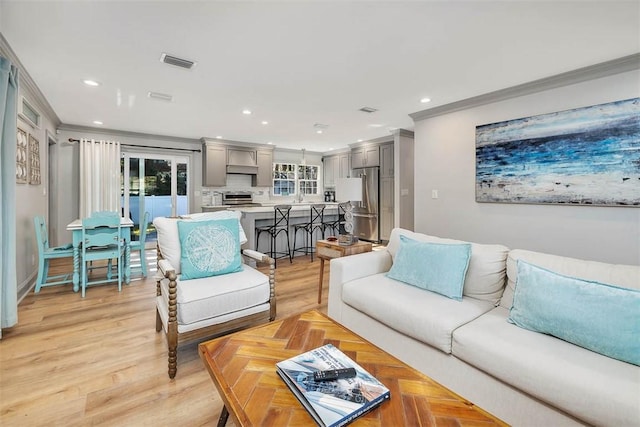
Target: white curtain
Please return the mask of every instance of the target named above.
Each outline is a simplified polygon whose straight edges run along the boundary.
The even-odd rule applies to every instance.
[[[79,217],[84,218],[91,216],[94,211],[113,211],[121,213],[120,202],[121,195],[120,176],[120,142],[112,141],[81,139],[80,144],[80,194]]]
[[[11,327],[17,323],[17,284],[16,253],[16,149],[17,115],[18,69],[8,59],[0,56],[0,211],[1,215],[0,234],[0,338],[2,338],[2,328]]]

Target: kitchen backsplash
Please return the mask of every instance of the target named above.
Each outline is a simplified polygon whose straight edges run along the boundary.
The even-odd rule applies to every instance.
[[[221,205],[221,197],[216,197],[216,193],[221,193],[227,191],[251,191],[253,194],[253,201],[257,203],[288,203],[294,201],[294,197],[290,196],[286,197],[282,196],[271,196],[271,187],[251,187],[251,176],[238,174],[227,174],[227,185],[224,187],[203,187],[201,193],[201,206],[209,206],[216,205],[216,202]],[[318,195],[306,195],[303,201],[312,202],[318,202],[323,200],[323,194]]]

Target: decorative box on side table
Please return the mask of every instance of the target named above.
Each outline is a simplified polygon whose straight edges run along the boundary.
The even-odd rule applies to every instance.
[[[363,241],[359,241],[351,245],[341,245],[336,241],[318,240],[316,243],[316,255],[320,260],[320,270],[318,296],[318,303],[321,302],[323,282],[324,264],[325,260],[363,253],[372,251],[372,243]]]

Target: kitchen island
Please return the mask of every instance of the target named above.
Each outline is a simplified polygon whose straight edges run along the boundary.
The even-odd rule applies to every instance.
[[[255,226],[262,226],[273,225],[275,203],[269,206],[265,204],[260,207],[247,207],[229,208],[229,210],[234,210],[242,212],[241,224],[244,230],[248,240],[242,247],[244,249],[251,249],[264,251],[269,249],[269,240],[264,234],[261,236],[259,248],[255,248]],[[293,203],[290,213],[290,242],[291,248],[293,251],[294,235],[293,225],[310,221],[310,203]],[[325,202],[326,206],[324,212],[324,221],[327,222],[336,220],[338,216],[338,203]],[[286,241],[286,235],[281,232],[276,242],[276,251],[281,252],[286,252],[287,248]],[[297,240],[299,246],[303,243],[305,237],[300,231]],[[313,242],[309,242],[309,246],[313,246]]]

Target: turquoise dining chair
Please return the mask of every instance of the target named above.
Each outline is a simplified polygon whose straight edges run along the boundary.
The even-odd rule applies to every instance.
[[[72,244],[54,247],[50,247],[49,243],[47,227],[43,216],[35,216],[34,220],[36,239],[39,254],[38,271],[35,287],[35,293],[38,293],[42,287],[72,283],[72,272],[49,276],[49,260],[54,259],[73,257],[73,251]]]
[[[135,241],[132,240],[129,245],[130,247],[130,252],[136,251],[140,251],[140,269],[143,277],[147,277],[147,263],[145,251],[145,244],[147,229],[149,224],[150,218],[150,212],[145,212],[143,220],[140,226],[139,240]],[[133,265],[132,268],[133,271]]]
[[[100,212],[82,220],[82,260],[83,264],[82,281],[82,297],[85,296],[86,287],[93,285],[110,282],[114,281],[111,265],[111,259],[117,259],[117,272],[118,290],[121,291],[122,286],[122,282],[125,246],[121,236],[121,224],[119,215],[117,213],[109,214]],[[98,268],[92,263],[99,260],[107,260],[105,276],[100,277],[92,281],[89,280],[89,268],[87,262],[92,265],[91,270]]]

